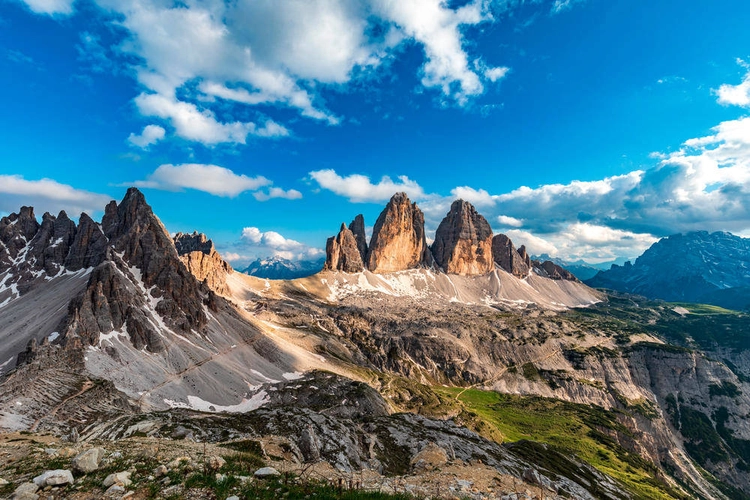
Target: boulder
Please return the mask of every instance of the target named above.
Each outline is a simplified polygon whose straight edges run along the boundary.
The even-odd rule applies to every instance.
[[[259,479],[263,479],[273,477],[280,476],[280,472],[272,467],[264,467],[259,469],[254,472],[254,477]]]
[[[437,228],[434,242],[432,246],[432,252],[436,264],[446,273],[465,275],[478,275],[490,273],[494,268],[492,248],[492,231],[487,220],[476,211],[475,207],[468,202],[461,200],[456,200],[452,204],[449,212]]]
[[[119,484],[125,487],[132,485],[132,481],[130,480],[131,472],[127,471],[122,472],[114,473],[107,476],[102,483],[103,487],[107,488],[115,484]]]
[[[74,469],[86,474],[94,471],[98,469],[99,465],[105,454],[105,450],[101,448],[92,448],[81,453],[72,459],[72,465]]]
[[[35,493],[39,490],[39,486],[32,482],[28,482],[20,485],[16,488],[12,497],[10,497],[14,500],[36,500],[40,497]]]
[[[57,470],[53,470],[47,471],[33,479],[33,481],[39,488],[43,488],[47,486],[58,486],[68,484],[73,484],[74,480],[71,470],[63,470],[59,469]]]
[[[211,470],[218,470],[222,468],[226,464],[226,460],[220,456],[211,456],[206,459],[206,466]]]
[[[424,227],[424,215],[415,203],[411,202],[406,194],[402,192],[394,195],[379,216],[375,224],[371,241],[368,250],[367,267],[371,272],[382,273],[399,271],[432,265],[433,261],[432,255],[427,245]]]

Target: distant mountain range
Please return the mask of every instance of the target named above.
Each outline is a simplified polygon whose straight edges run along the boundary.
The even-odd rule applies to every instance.
[[[309,260],[293,261],[276,256],[262,259],[255,260],[251,264],[241,271],[242,273],[261,278],[270,279],[295,279],[309,276],[321,271],[325,262],[325,257],[315,260]]]
[[[632,264],[628,262],[622,266],[614,265],[608,270],[600,272],[593,277],[585,281],[589,286],[626,292],[664,300],[706,303],[734,309],[747,309],[750,305],[750,240],[724,232],[713,232],[700,231],[670,236],[655,243]]]
[[[590,263],[581,259],[574,261],[569,261],[555,257],[552,257],[545,253],[538,256],[532,256],[532,260],[537,260],[542,262],[546,261],[550,261],[562,267],[572,273],[579,279],[583,281],[592,278],[601,271],[608,270],[614,264],[622,265],[628,260],[625,258],[619,258],[612,261],[597,263]]]

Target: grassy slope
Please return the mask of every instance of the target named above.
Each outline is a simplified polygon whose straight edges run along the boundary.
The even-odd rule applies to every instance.
[[[627,434],[626,429],[616,422],[614,413],[595,406],[581,405],[546,398],[505,395],[494,392],[474,389],[464,390],[460,388],[435,387],[434,390],[445,397],[456,398],[467,410],[495,428],[503,435],[506,441],[530,440],[545,443],[564,453],[573,453],[579,458],[622,482],[637,498],[660,499],[680,498],[679,493],[671,490],[656,478],[657,472],[656,468],[636,454],[629,453],[600,430],[613,430]]]

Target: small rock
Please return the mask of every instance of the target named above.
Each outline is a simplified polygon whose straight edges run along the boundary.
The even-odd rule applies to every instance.
[[[70,447],[65,447],[58,450],[57,453],[58,456],[63,458],[67,458],[75,456],[77,452],[74,448]]]
[[[252,480],[253,479],[249,476],[236,476],[239,481],[243,484],[244,484]]]
[[[170,496],[178,492],[179,488],[179,486],[177,485],[173,485],[162,490],[162,495],[166,497]]]
[[[105,494],[106,496],[111,497],[120,496],[125,493],[125,489],[122,485],[118,484],[113,484],[106,490]]]
[[[53,456],[57,455],[58,451],[57,449],[53,448],[45,448],[44,451],[47,455],[52,456]]]
[[[105,450],[101,448],[92,448],[81,453],[75,457],[72,461],[73,468],[86,474],[94,471],[98,469],[99,465],[105,454]]]
[[[7,480],[0,478],[0,486],[4,486],[9,484],[9,482]]]
[[[165,465],[160,465],[154,469],[152,473],[155,478],[158,478],[164,476],[168,473],[168,469]]]
[[[280,476],[280,472],[272,467],[264,467],[259,469],[254,472],[254,477],[261,479],[278,476]]]
[[[12,498],[15,500],[36,500],[40,497],[36,493],[39,488],[36,484],[31,482],[29,483],[24,483],[17,487],[14,493]]]
[[[33,479],[34,483],[40,488],[44,488],[46,486],[57,486],[67,484],[73,484],[74,480],[73,476],[70,470],[50,470],[52,471],[47,471]]]
[[[191,458],[186,456],[182,456],[175,459],[168,464],[169,469],[174,469],[178,468],[184,463],[189,463],[191,460]]]
[[[211,470],[218,470],[226,464],[226,460],[219,456],[209,456],[206,462],[207,467]]]
[[[235,495],[233,495],[229,497],[228,496],[226,500],[239,500],[239,497]]]
[[[115,484],[119,484],[126,487],[131,485],[133,483],[130,479],[131,473],[126,471],[124,472],[120,472],[108,475],[105,479],[102,484],[105,488],[109,487]]]
[[[221,482],[225,480],[227,476],[224,474],[216,473],[215,475],[215,479],[217,482]]]

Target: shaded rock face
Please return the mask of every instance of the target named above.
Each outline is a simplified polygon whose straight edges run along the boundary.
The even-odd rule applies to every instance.
[[[396,193],[390,200],[376,221],[368,251],[367,267],[370,271],[381,273],[399,271],[425,266],[431,266],[433,262],[432,256],[426,242],[424,227],[424,215],[414,202],[412,204],[405,193]]]
[[[486,219],[477,212],[474,206],[464,200],[456,200],[452,204],[449,212],[437,228],[434,242],[432,246],[432,251],[436,264],[447,273],[466,275],[477,275],[489,273],[494,269],[492,246],[492,232],[489,224]]]
[[[340,231],[336,237],[328,238],[326,246],[326,261],[324,269],[329,270],[339,270],[351,273],[364,271],[364,266],[357,240],[353,232],[342,223]]]
[[[368,245],[367,246],[365,227],[364,218],[362,214],[358,214],[355,218],[349,225],[349,229],[353,234],[356,240],[358,249],[363,263],[366,262]]]
[[[102,222],[102,235],[89,222],[85,221],[88,246],[81,242],[80,262],[99,263],[93,270],[83,293],[71,301],[67,318],[61,324],[59,329],[66,344],[78,339],[89,345],[96,345],[101,333],[126,330],[134,346],[139,349],[144,347],[153,352],[161,351],[163,347],[158,329],[159,322],[163,321],[169,327],[185,332],[202,329],[208,323],[203,302],[210,290],[204,289],[180,259],[172,239],[137,189],[131,187],[120,204],[113,201],[107,205]],[[99,247],[105,242],[103,255],[94,255],[92,245]],[[155,312],[160,318],[152,317]]]
[[[510,239],[505,234],[498,234],[493,237],[492,244],[492,253],[494,262],[502,269],[520,278],[526,277],[530,269],[530,260],[527,254],[524,246],[517,250]]]
[[[86,213],[82,213],[79,220],[79,224],[76,235],[71,245],[71,249],[65,261],[65,267],[72,271],[99,265],[105,257],[108,241],[98,224],[91,219]]]
[[[579,281],[574,275],[562,267],[550,261],[546,261],[541,263],[537,261],[532,261],[537,273],[544,277],[557,280],[575,281]]]
[[[177,233],[174,238],[174,243],[180,259],[190,272],[198,281],[205,282],[210,289],[220,294],[227,295],[229,291],[226,282],[226,276],[234,271],[226,261],[224,261],[215,249],[213,242],[204,234],[195,232],[191,234]]]

